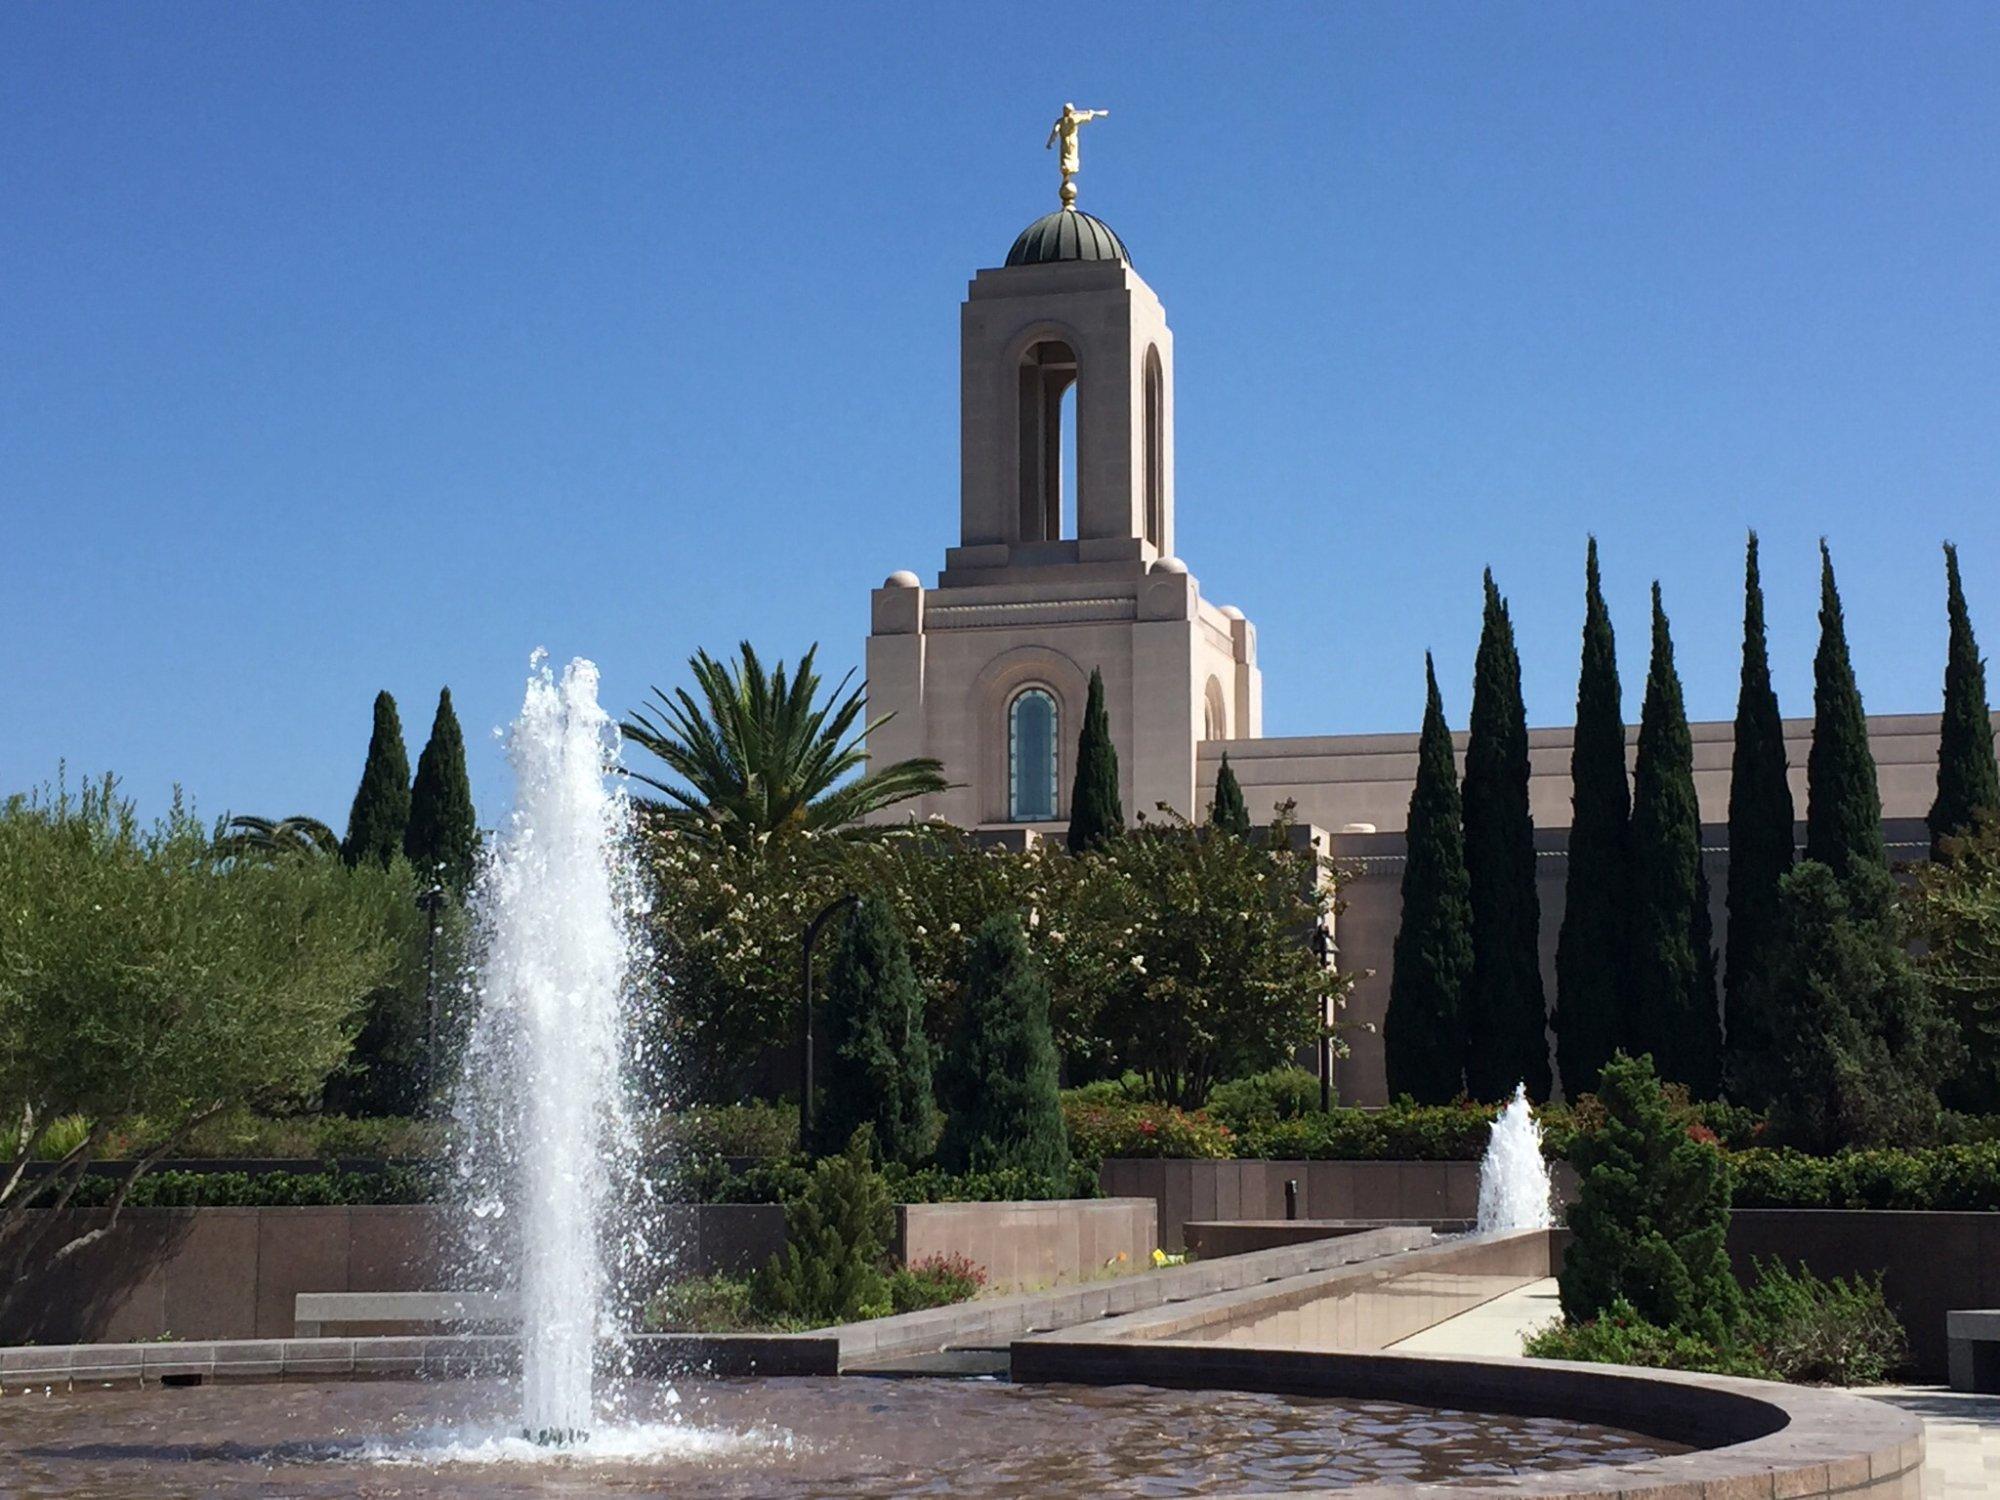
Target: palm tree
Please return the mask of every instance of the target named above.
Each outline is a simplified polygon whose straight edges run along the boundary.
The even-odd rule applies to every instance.
[[[850,672],[821,702],[821,681],[813,666],[817,645],[805,652],[790,677],[782,661],[768,675],[749,642],[742,642],[739,661],[722,662],[701,651],[689,660],[697,691],[652,689],[655,703],[621,726],[625,739],[664,762],[680,782],[664,780],[628,768],[629,775],[665,796],[649,809],[670,827],[729,846],[748,849],[789,834],[856,833],[863,817],[893,805],[947,789],[939,760],[915,757],[870,770],[862,741],[891,716],[863,722],[865,684],[849,691]]]
[[[295,816],[274,820],[245,815],[231,818],[216,843],[217,853],[224,857],[264,863],[287,857],[337,857],[340,852],[340,840],[327,824],[311,817]]]

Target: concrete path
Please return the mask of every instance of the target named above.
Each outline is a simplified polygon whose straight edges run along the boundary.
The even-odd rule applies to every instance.
[[[1895,1386],[1859,1389],[1853,1392],[1904,1408],[1923,1418],[1925,1434],[1924,1500],[1964,1500],[1976,1496],[2000,1498],[2000,1396],[1961,1395],[1939,1387]],[[1419,1333],[1392,1347],[1398,1351],[1475,1356],[1519,1356],[1526,1335],[1558,1317],[1557,1282],[1552,1278],[1529,1285]]]

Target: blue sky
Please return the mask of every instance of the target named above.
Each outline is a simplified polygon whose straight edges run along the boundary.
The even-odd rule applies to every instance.
[[[459,702],[485,817],[497,817],[508,781],[490,730],[510,718],[532,648],[599,660],[611,709],[628,710],[702,644],[859,662],[870,587],[897,567],[933,574],[956,530],[956,310],[967,280],[1056,198],[1044,132],[1064,98],[1114,111],[1086,134],[1082,201],[1123,235],[1176,328],[1179,546],[1208,594],[1259,623],[1270,734],[1415,729],[1427,646],[1463,724],[1485,564],[1513,601],[1533,722],[1566,722],[1573,709],[1584,535],[1599,535],[1636,717],[1650,580],[1663,581],[1693,715],[1733,712],[1743,530],[1762,532],[1778,684],[1786,712],[1809,712],[1818,535],[1831,538],[1868,708],[1933,710],[1943,658],[1940,539],[1956,539],[1989,648],[2000,636],[2000,8],[1985,5],[955,6],[19,4],[0,15],[0,632],[9,652],[0,788],[112,768],[150,812],[181,782],[205,812],[310,813],[344,824],[378,687],[398,695],[414,760],[441,683]]]

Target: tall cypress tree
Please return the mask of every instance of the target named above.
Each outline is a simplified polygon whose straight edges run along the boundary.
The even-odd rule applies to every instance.
[[[1731,1065],[1760,1049],[1758,988],[1777,941],[1780,919],[1779,886],[1794,860],[1795,816],[1781,716],[1770,673],[1756,534],[1749,534],[1746,549],[1745,596],[1741,675],[1734,728],[1728,823],[1727,914],[1725,1010]]]
[[[366,860],[386,867],[402,849],[411,811],[410,769],[395,701],[387,691],[379,692],[373,709],[373,728],[362,776],[351,809],[341,856],[352,867]]]
[[[1573,803],[1563,921],[1556,954],[1557,992],[1555,1027],[1563,1087],[1569,1099],[1594,1090],[1599,1072],[1625,1038],[1624,1008],[1629,959],[1628,909],[1631,807],[1625,755],[1625,730],[1612,624],[1602,596],[1596,541],[1590,538],[1586,563],[1586,606],[1576,724],[1571,763]]]
[[[1463,1008],[1473,969],[1470,901],[1454,750],[1431,660],[1426,653],[1427,701],[1406,828],[1407,856],[1401,884],[1401,920],[1395,941],[1391,992],[1383,1026],[1388,1091],[1392,1098],[1406,1094],[1423,1104],[1448,1103],[1462,1091],[1466,1053]]]
[[[1815,661],[1815,721],[1809,757],[1806,858],[1826,865],[1844,880],[1858,864],[1887,868],[1881,804],[1862,700],[1852,669],[1830,552],[1822,539],[1822,572],[1821,637]]]
[[[1251,827],[1249,812],[1238,780],[1224,751],[1218,770],[1209,817],[1210,825],[1220,830],[1239,836],[1247,835]]]
[[[1943,857],[1943,840],[1968,831],[1980,813],[2000,812],[2000,766],[1996,766],[1995,743],[1986,687],[1984,662],[1980,658],[1962,588],[1955,545],[1944,544],[1947,571],[1949,635],[1936,797],[1928,815],[1933,858]]]
[[[1463,794],[1466,858],[1473,923],[1474,975],[1466,1009],[1466,1083],[1474,1098],[1498,1100],[1522,1082],[1535,1100],[1547,1099],[1552,1084],[1546,1030],[1546,1002],[1539,961],[1540,910],[1529,789],[1530,769],[1520,666],[1510,616],[1488,569],[1484,578],[1484,621],[1476,661]]]
[[[885,900],[869,896],[859,904],[846,930],[828,976],[824,1023],[827,1051],[824,1088],[814,1117],[815,1141],[808,1143],[821,1156],[838,1151],[860,1126],[869,1125],[884,1159],[914,1165],[930,1153],[936,1133],[930,1050],[923,1022],[924,998],[911,966],[906,943]]]
[[[1100,670],[1094,668],[1090,677],[1085,714],[1079,737],[1067,840],[1070,851],[1079,852],[1098,847],[1124,830],[1124,818],[1120,796],[1118,758],[1110,733]]]
[[[964,1002],[950,1049],[941,1061],[937,1078],[947,1117],[937,1153],[941,1164],[954,1171],[1015,1168],[1053,1179],[1068,1171],[1070,1152],[1058,1089],[1058,1062],[1050,1028],[1048,984],[1016,917],[1003,911],[989,918],[973,938],[967,961]]]
[[[479,840],[460,727],[447,688],[441,692],[430,736],[421,754],[410,798],[409,822],[402,847],[413,865],[427,876],[434,875],[453,891],[463,893],[471,883]]]
[[[1653,588],[1652,647],[1634,778],[1632,889],[1631,1041],[1638,1052],[1650,1052],[1662,1077],[1683,1083],[1699,1097],[1712,1097],[1719,1086],[1720,1028],[1712,987],[1712,967],[1696,943],[1706,943],[1705,882],[1701,868],[1699,812],[1693,776],[1692,743],[1666,615],[1657,581]]]

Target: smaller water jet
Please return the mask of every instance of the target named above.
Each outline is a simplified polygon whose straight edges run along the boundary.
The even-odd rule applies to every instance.
[[[1481,1160],[1476,1230],[1482,1234],[1554,1227],[1552,1180],[1542,1150],[1542,1131],[1527,1098],[1524,1085],[1518,1085],[1512,1099],[1494,1119],[1488,1146]]]

